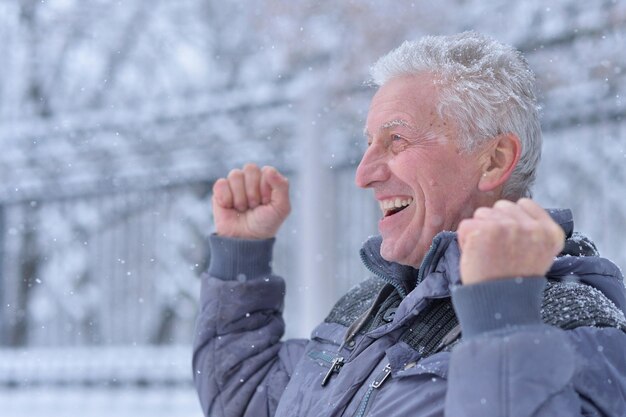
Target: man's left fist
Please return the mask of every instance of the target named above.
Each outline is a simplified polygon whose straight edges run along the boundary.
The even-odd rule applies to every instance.
[[[461,251],[460,270],[462,282],[467,285],[503,278],[544,276],[551,266],[555,257],[563,249],[565,236],[563,230],[548,214],[545,210],[530,199],[522,198],[516,203],[506,200],[498,200],[492,208],[482,207],[475,211],[473,217],[462,221],[458,228],[458,239]]]

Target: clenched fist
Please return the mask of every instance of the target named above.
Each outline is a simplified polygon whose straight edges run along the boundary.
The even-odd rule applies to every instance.
[[[463,284],[472,284],[502,278],[544,276],[551,266],[555,257],[563,249],[565,236],[561,227],[550,217],[546,211],[530,199],[524,198],[515,203],[507,200],[497,201],[492,208],[482,207],[477,209],[472,218],[463,220],[458,226],[458,239],[461,251],[460,271]]]
[[[213,186],[213,195],[212,199],[213,211],[217,234],[222,236],[247,239],[261,239],[274,237],[279,228],[290,212],[289,188],[288,180],[279,173],[275,168],[266,166],[261,169],[253,164],[247,164],[241,169],[232,169],[227,177],[218,179]]]

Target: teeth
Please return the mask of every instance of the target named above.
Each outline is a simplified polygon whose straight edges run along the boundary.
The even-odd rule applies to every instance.
[[[396,208],[399,208],[407,206],[413,202],[413,198],[409,197],[409,198],[404,200],[399,198],[383,200],[379,202],[380,207],[383,212],[384,213],[389,210]]]

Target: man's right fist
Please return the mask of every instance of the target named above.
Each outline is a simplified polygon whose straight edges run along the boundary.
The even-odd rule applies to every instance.
[[[212,199],[213,211],[217,235],[245,239],[262,239],[274,237],[279,228],[290,212],[289,188],[288,180],[284,177],[273,167],[266,166],[261,169],[254,164],[247,164],[241,169],[234,169],[230,171],[227,177],[218,179],[213,186],[213,195]]]

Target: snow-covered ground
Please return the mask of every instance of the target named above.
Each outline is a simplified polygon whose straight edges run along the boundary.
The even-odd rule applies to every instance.
[[[195,392],[192,387],[165,387],[148,389],[132,387],[122,387],[115,389],[111,389],[76,387],[69,388],[55,387],[33,387],[35,388],[5,389],[0,389],[0,404],[2,417],[141,417],[145,416],[156,417],[201,417],[202,413]]]
[[[144,346],[140,347],[111,347],[0,349],[0,417],[98,417],[103,416],[114,417],[186,417],[203,416],[191,380],[191,346],[155,347]]]

